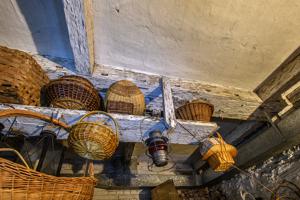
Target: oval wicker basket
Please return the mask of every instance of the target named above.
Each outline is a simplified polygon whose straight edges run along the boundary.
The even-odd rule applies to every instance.
[[[179,119],[187,120],[200,121],[208,122],[211,121],[211,117],[213,113],[214,109],[214,106],[211,104],[205,101],[200,100],[197,100],[190,102],[176,109],[176,118]]]
[[[24,52],[0,46],[0,103],[9,103],[22,104],[27,105],[40,106],[40,95],[42,87],[50,81],[46,74],[42,69],[40,65],[28,54]]]
[[[145,111],[145,100],[144,95],[141,91],[135,84],[130,81],[126,80],[122,80],[116,82],[110,86],[107,92],[105,101],[106,109],[107,112],[116,113],[130,114],[137,115],[143,115]]]
[[[64,76],[58,79],[52,81],[46,85],[45,90],[45,94],[47,101],[47,106],[59,107],[60,108],[80,110],[97,110],[101,109],[101,98],[98,94],[97,90],[94,87],[91,82],[84,78],[79,76],[71,75],[73,76]]]
[[[73,151],[82,157],[89,159],[96,160],[102,160],[107,159],[111,157],[115,151],[119,143],[118,134],[118,125],[114,118],[108,114],[104,112],[99,111],[95,111],[89,113],[85,115],[74,125],[70,127],[69,132],[70,134],[68,138],[68,142],[69,146],[73,149]],[[94,114],[100,114],[105,115],[111,118],[114,123],[116,133],[109,127],[103,124],[103,122],[87,122],[82,120]]]
[[[0,149],[0,151],[12,151],[16,153],[24,164],[25,166],[21,165],[5,159],[0,157],[0,199],[28,200],[51,200],[55,199],[82,200],[91,200],[94,192],[94,188],[96,184],[96,180],[93,176],[94,174],[93,169],[93,165],[90,165],[89,172],[90,170],[90,177],[57,177],[49,175],[30,169],[24,159],[17,151],[12,149],[4,148],[5,149]]]

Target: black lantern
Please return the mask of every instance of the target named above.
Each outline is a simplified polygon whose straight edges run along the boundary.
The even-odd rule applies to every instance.
[[[148,151],[152,158],[154,163],[157,167],[161,167],[167,165],[168,163],[168,138],[164,137],[160,131],[159,130],[157,131],[153,131],[149,133],[149,137],[145,142],[148,147]]]

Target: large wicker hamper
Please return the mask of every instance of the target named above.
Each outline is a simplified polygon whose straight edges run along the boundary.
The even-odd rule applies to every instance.
[[[47,76],[38,63],[28,54],[24,52],[18,50],[10,49],[6,47],[0,46],[0,103],[11,103],[38,106],[40,105],[40,96],[42,87],[50,81]]]
[[[90,173],[90,177],[57,177],[49,175],[30,169],[20,154],[14,150],[10,149],[0,149],[0,151],[14,151],[20,158],[23,162],[25,166],[21,165],[5,159],[0,157],[0,199],[27,200],[54,200],[58,199],[75,200],[91,200],[93,196],[94,188],[97,180],[93,176],[93,169],[91,164]]]

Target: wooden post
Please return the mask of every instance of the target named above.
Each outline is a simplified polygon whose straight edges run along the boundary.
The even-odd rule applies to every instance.
[[[74,57],[75,67],[78,73],[83,74],[89,74],[93,72],[94,60],[94,44],[93,23],[92,4],[92,0],[63,0],[66,21],[68,29],[69,37]]]
[[[164,115],[164,119],[169,128],[174,129],[176,125],[176,120],[174,107],[172,94],[170,82],[168,78],[164,77],[161,80],[162,89],[163,93],[163,105]]]

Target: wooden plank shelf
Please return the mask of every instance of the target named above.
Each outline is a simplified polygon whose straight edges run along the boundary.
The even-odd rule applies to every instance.
[[[150,131],[157,130],[165,131],[166,135],[167,126],[165,123],[163,118],[153,118],[145,116],[139,116],[115,114],[110,114],[119,122],[120,136],[120,142],[142,142],[142,138],[147,138]],[[169,137],[170,143],[177,144],[198,144],[203,139],[207,137],[218,128],[217,124],[212,122],[197,122],[176,120],[192,133],[187,132],[182,126],[176,126],[174,130],[166,136]],[[16,109],[20,109],[33,111],[48,115],[61,120],[70,125],[75,123],[88,111],[71,110],[55,108],[39,107],[19,105],[11,105]],[[38,120],[21,117],[18,117],[13,127],[14,131],[25,133],[29,136],[34,136],[39,134],[42,129],[47,123]],[[52,129],[57,133],[57,139],[65,139],[69,136],[67,132],[57,127]],[[6,119],[0,119],[0,121],[6,127],[4,131],[9,128],[14,118],[11,117]],[[8,105],[4,105],[0,105],[0,110],[7,109],[11,109]],[[91,117],[90,120],[95,120],[95,117]]]

